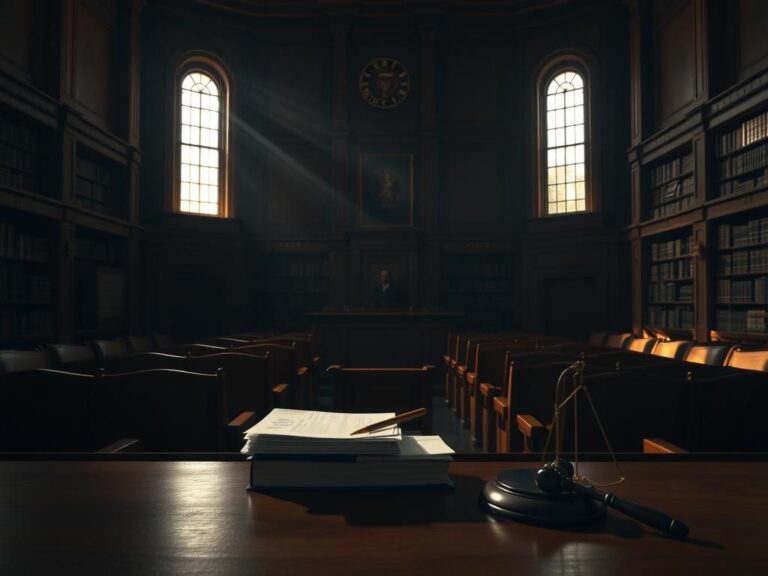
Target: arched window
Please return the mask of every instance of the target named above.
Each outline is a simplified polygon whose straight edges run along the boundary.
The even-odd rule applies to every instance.
[[[588,177],[589,172],[588,159],[589,155],[588,128],[588,107],[585,80],[581,72],[569,67],[559,69],[545,77],[542,97],[544,112],[542,120],[545,124],[542,134],[543,140],[543,178],[541,212],[545,215],[553,215],[586,211],[590,209]]]
[[[189,62],[182,70],[178,86],[179,93],[177,115],[177,168],[175,182],[177,192],[174,201],[174,209],[180,212],[217,216],[227,216],[226,188],[227,146],[227,86],[222,76],[209,66],[198,66]]]

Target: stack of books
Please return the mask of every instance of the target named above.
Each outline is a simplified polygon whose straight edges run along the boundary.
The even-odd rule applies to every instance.
[[[367,433],[353,435],[357,430],[393,417],[395,413],[354,414],[285,409],[274,409],[263,419],[245,433],[245,444],[241,452],[248,454],[251,462],[250,488],[330,488],[443,485],[452,485],[447,471],[454,452],[439,436],[405,436],[397,425]]]

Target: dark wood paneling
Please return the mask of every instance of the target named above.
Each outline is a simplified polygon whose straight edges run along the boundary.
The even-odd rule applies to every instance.
[[[660,125],[693,100],[695,95],[694,19],[693,7],[691,1],[678,2],[660,2],[665,6],[658,10],[656,40],[656,65],[658,88],[658,111],[657,120]]]
[[[476,144],[449,144],[444,154],[444,173],[443,188],[445,192],[447,225],[450,230],[460,232],[465,224],[475,225],[480,224],[498,224],[503,216],[501,209],[503,205],[500,195],[498,157],[498,147],[490,142]]]
[[[738,4],[739,20],[738,32],[739,72],[740,79],[749,76],[759,68],[764,66],[768,57],[768,39],[766,35],[768,31],[768,2],[757,0],[739,0]]]
[[[331,201],[329,190],[329,163],[326,155],[317,150],[304,148],[283,148],[280,153],[269,156],[268,212],[270,225],[296,226],[311,225],[322,227],[328,224],[331,216],[329,205]],[[300,233],[300,229],[293,231]]]
[[[33,1],[25,0],[4,0],[0,5],[0,62],[8,65],[10,69],[24,77],[29,77],[31,70],[32,59],[30,41],[32,35],[31,26]]]
[[[114,25],[114,2],[97,3],[92,0],[79,0],[75,5],[75,14],[73,40],[74,44],[74,95],[77,101],[108,127],[114,128],[114,108],[116,95],[114,91],[114,74],[118,71],[119,67],[114,46],[116,31]]]
[[[498,119],[497,82],[497,56],[499,52],[497,48],[477,43],[478,39],[470,39],[465,41],[451,42],[447,48],[444,57],[445,77],[444,82],[445,110],[445,121],[448,126],[465,128],[473,126],[492,127]]]

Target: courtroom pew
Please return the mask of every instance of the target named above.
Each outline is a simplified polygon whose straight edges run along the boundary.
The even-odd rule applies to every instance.
[[[733,347],[730,345],[722,345],[715,344],[711,345],[694,345],[690,347],[685,356],[685,360],[688,362],[718,366],[724,364],[730,353]]]
[[[166,452],[239,450],[243,443],[243,432],[255,422],[253,414],[245,413],[232,420],[227,419],[226,390],[223,369],[216,374],[205,374],[169,369],[158,369],[101,376],[94,379],[103,398],[103,409],[99,414],[99,426],[113,437],[139,438],[143,451],[154,452]]]
[[[334,386],[334,400],[335,410],[343,412],[365,413],[378,412],[391,412],[400,413],[423,407],[428,409],[427,415],[402,426],[406,429],[417,429],[426,434],[432,434],[432,421],[431,406],[433,385],[436,371],[434,366],[425,366],[418,368],[347,368],[337,365],[332,365],[326,370]]]
[[[145,336],[127,336],[125,339],[128,347],[129,353],[134,354],[139,353],[150,352],[154,350],[156,346],[151,337]]]
[[[214,353],[227,351],[228,347],[197,343],[191,343],[187,344],[181,344],[159,349],[156,351],[164,353],[181,356],[196,356],[213,354]]]
[[[0,350],[0,373],[16,372],[46,368],[48,367],[48,359],[43,351],[38,350],[32,351],[6,350]]]
[[[91,346],[86,345],[60,344],[49,344],[45,348],[53,368],[75,372],[80,372],[82,367],[87,367],[90,372],[101,364],[97,360],[95,349]]]
[[[291,345],[279,344],[268,342],[256,341],[258,342],[231,349],[230,351],[245,354],[263,356],[269,353],[271,358],[271,380],[274,386],[284,385],[291,405],[300,408],[305,408],[304,399],[308,396],[312,396],[312,392],[306,392],[310,385],[308,369],[299,365],[295,344]]]
[[[263,356],[228,351],[204,356],[186,357],[153,352],[128,356],[108,363],[105,369],[107,374],[113,374],[160,369],[174,369],[197,373],[216,374],[220,368],[224,370],[227,411],[228,418],[234,418],[244,412],[252,412],[257,419],[261,419],[275,406],[286,407],[290,405],[287,396],[287,386],[272,383],[272,375],[271,358],[268,352]]]
[[[110,360],[111,359],[128,355],[130,353],[127,342],[120,340],[111,340],[95,339],[91,343],[95,350],[98,358],[102,361]]]

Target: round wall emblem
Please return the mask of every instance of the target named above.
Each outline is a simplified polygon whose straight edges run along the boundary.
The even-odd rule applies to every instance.
[[[376,58],[367,64],[362,70],[359,81],[359,90],[362,98],[370,105],[377,108],[391,108],[400,104],[408,95],[410,88],[410,80],[408,72],[402,64],[395,59],[387,58]]]

